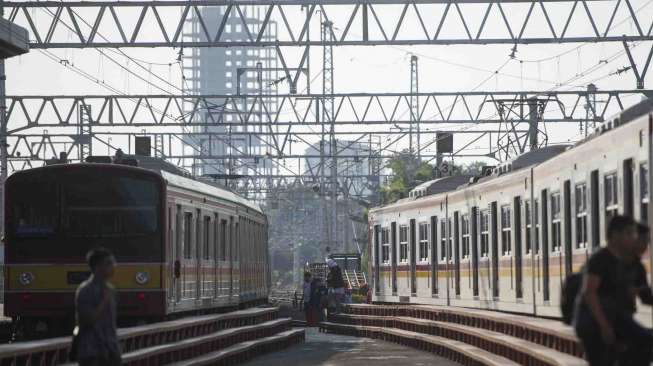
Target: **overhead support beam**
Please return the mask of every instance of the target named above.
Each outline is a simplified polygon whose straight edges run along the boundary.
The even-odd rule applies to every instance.
[[[333,123],[336,127],[380,125],[408,132],[411,121],[411,96],[418,101],[416,113],[424,130],[430,125],[470,123],[475,124],[506,123],[501,116],[503,108],[511,108],[511,119],[525,121],[530,119],[530,111],[524,107],[534,100],[541,106],[541,118],[539,123],[554,122],[585,122],[587,117],[584,106],[589,92],[596,100],[596,110],[593,115],[594,122],[601,122],[614,113],[629,105],[629,97],[651,94],[652,90],[620,90],[591,92],[583,91],[540,92],[536,91],[510,92],[416,93],[369,93],[334,94],[329,96],[315,95],[203,95],[199,96],[141,95],[118,96],[112,95],[42,96],[7,96],[8,134],[17,133],[36,127],[54,128],[75,126],[78,122],[76,111],[81,107],[91,112],[86,123],[94,128],[124,126],[143,128],[152,128],[174,126],[203,126],[250,127],[275,125],[293,127],[329,125]],[[313,112],[317,107],[322,110],[332,97],[334,102],[333,121],[320,120]],[[276,97],[276,107],[271,109],[265,101]],[[185,102],[193,106],[190,110],[182,108]]]
[[[623,0],[610,2],[591,0],[501,0],[304,0],[218,1],[199,0],[195,1],[135,1],[123,2],[77,1],[3,1],[6,18],[30,30],[30,48],[143,47],[275,47],[317,45],[352,46],[367,45],[533,44],[638,41],[653,40],[653,27],[645,12],[638,13],[638,3],[631,0]],[[319,30],[319,17],[316,12],[333,23],[334,38],[309,39],[309,29]],[[184,39],[184,27],[192,16],[199,17],[203,35],[195,40]],[[224,24],[241,24],[249,37],[233,42],[223,35],[230,30]],[[245,7],[267,15],[261,25],[248,24],[245,19]],[[221,8],[222,19],[212,22],[202,18],[201,9],[205,7]],[[273,23],[279,25],[277,39],[271,40],[262,36]],[[292,22],[288,19],[306,19],[306,22]],[[478,22],[479,14],[483,15],[482,21]]]

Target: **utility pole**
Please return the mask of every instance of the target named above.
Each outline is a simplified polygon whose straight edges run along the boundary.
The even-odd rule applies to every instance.
[[[331,175],[330,180],[332,213],[331,222],[331,232],[329,242],[333,243],[334,248],[337,247],[338,228],[338,211],[337,204],[338,188],[337,165],[337,141],[335,133],[334,100],[333,94],[334,90],[333,86],[334,82],[333,75],[334,70],[333,61],[333,47],[331,42],[334,41],[333,37],[332,22],[326,20],[321,22],[321,39],[324,44],[323,49],[323,67],[322,80],[323,107],[322,109],[323,121],[330,121],[330,129],[329,133],[331,162]]]
[[[411,68],[410,93],[410,108],[409,149],[411,153],[416,152],[418,161],[421,161],[420,142],[419,102],[418,97],[419,90],[418,83],[418,59],[416,55],[411,55],[410,64]],[[414,151],[413,138],[416,134],[416,148]]]
[[[584,135],[586,138],[588,134],[588,130],[590,127],[590,120],[591,122],[591,127],[593,130],[596,126],[596,95],[597,87],[593,84],[589,84],[587,87],[586,105],[585,106],[586,112],[586,116],[584,130]]]
[[[4,59],[0,59],[0,230],[0,234],[4,235],[5,198],[4,190],[5,188],[5,184],[8,174],[8,155],[7,132],[7,125],[6,110],[7,110],[5,94],[6,94],[6,86],[5,63]],[[0,14],[4,14],[4,11],[0,9]]]
[[[529,98],[528,102],[529,112],[529,137],[530,151],[538,149],[539,144],[538,137],[538,131],[539,111],[537,98]]]

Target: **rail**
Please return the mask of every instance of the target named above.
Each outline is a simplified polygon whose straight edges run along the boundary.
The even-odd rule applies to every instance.
[[[127,328],[118,329],[118,336],[124,353],[147,347],[151,347],[168,343],[177,342],[189,338],[203,336],[229,328],[246,326],[272,320],[277,317],[278,308],[254,308],[222,314],[205,315]],[[71,337],[59,337],[50,339],[22,342],[11,344],[0,345],[0,365],[4,366],[33,365],[55,365],[67,362],[71,343]]]

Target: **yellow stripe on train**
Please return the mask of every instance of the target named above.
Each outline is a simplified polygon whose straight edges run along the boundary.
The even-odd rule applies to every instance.
[[[81,274],[88,271],[88,266],[84,265],[44,265],[27,264],[23,265],[6,265],[6,271],[9,290],[75,290],[79,285],[75,283],[69,283],[69,276],[73,276]],[[117,289],[156,289],[161,288],[161,264],[142,263],[144,264],[120,264],[116,266],[114,277],[111,281]],[[147,274],[148,279],[146,283],[139,284],[136,279],[138,272]],[[31,281],[25,281],[26,277],[31,279]]]

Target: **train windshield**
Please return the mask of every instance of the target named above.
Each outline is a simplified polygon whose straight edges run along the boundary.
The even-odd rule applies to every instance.
[[[68,182],[63,190],[63,203],[64,213],[62,225],[67,236],[81,237],[113,237],[140,236],[154,233],[157,229],[157,207],[158,201],[156,183],[130,177],[117,177],[112,179],[94,182],[78,181]]]
[[[118,260],[141,261],[158,260],[162,256],[160,225],[160,189],[157,181],[149,177],[134,176],[111,170],[105,173],[92,169],[72,169],[57,171],[47,171],[15,178],[7,188],[9,193],[11,210],[8,231],[11,246],[10,255],[17,260],[43,256],[49,258],[84,256],[89,249],[102,245],[114,251]]]

